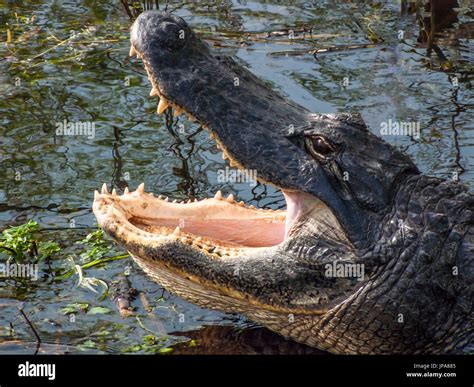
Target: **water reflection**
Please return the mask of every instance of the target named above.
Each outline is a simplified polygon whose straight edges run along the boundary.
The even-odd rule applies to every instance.
[[[187,342],[179,343],[173,347],[175,354],[219,354],[232,355],[245,354],[276,355],[280,354],[291,355],[322,355],[327,353],[286,339],[264,328],[257,327],[241,328],[229,326],[205,326],[198,330],[182,332],[173,332],[172,334],[179,336],[185,336],[196,342],[191,343]]]

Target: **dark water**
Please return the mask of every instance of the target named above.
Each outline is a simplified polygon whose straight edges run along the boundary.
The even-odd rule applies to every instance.
[[[226,167],[218,151],[198,125],[180,117],[176,123],[155,114],[157,99],[149,97],[150,85],[139,60],[129,59],[128,18],[115,1],[0,1],[0,229],[35,219],[44,230],[42,237],[59,241],[65,250],[50,268],[42,267],[40,281],[25,286],[12,281],[0,281],[0,353],[34,353],[34,337],[17,309],[22,304],[43,340],[42,352],[145,352],[151,349],[143,345],[143,336],[152,334],[161,340],[152,348],[173,347],[175,353],[282,353],[300,353],[312,350],[280,338],[265,329],[254,328],[242,317],[203,310],[165,292],[127,259],[108,264],[105,268],[88,270],[86,275],[110,282],[130,265],[131,285],[144,294],[154,311],[148,314],[137,299],[136,305],[139,318],[121,318],[110,298],[100,301],[97,294],[76,285],[77,276],[64,281],[52,281],[52,270],[68,266],[66,257],[78,250],[73,243],[95,229],[95,219],[90,209],[94,190],[105,182],[118,188],[135,187],[144,180],[147,189],[179,199],[208,197],[219,189],[260,207],[282,208],[285,200],[272,187],[217,182],[217,170]],[[427,57],[427,44],[420,39],[420,30],[413,14],[401,15],[398,1],[388,1],[286,1],[264,2],[238,1],[208,5],[196,3],[170,5],[219,51],[234,56],[288,97],[316,112],[359,111],[374,133],[380,134],[381,123],[390,121],[419,122],[420,136],[388,136],[384,138],[409,153],[423,172],[449,179],[455,173],[471,188],[474,175],[473,48],[472,6],[462,0],[453,25],[436,36],[436,42],[449,62],[441,62],[435,52]],[[94,122],[95,136],[55,136],[57,122]],[[109,308],[112,312],[98,315],[78,314],[74,323],[60,310],[75,301]],[[295,30],[294,40],[286,35],[263,38],[266,32]],[[369,31],[375,32],[376,45],[351,49],[345,46],[370,44]],[[314,55],[314,50],[330,47],[340,49]],[[404,40],[399,40],[398,31],[403,30]],[[7,29],[12,33],[7,44]],[[304,38],[299,32],[306,27]]]

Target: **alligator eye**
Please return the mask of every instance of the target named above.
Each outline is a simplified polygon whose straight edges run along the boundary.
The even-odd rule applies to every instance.
[[[334,147],[323,137],[319,135],[310,135],[305,137],[305,143],[308,150],[313,156],[320,158],[325,158],[334,152]]]

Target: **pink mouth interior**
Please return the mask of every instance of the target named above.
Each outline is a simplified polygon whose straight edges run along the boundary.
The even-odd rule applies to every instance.
[[[285,225],[281,222],[257,219],[239,220],[221,219],[211,222],[206,220],[194,219],[186,219],[180,222],[176,219],[159,219],[159,225],[173,229],[179,225],[181,231],[187,233],[223,242],[229,245],[236,245],[248,247],[267,247],[279,244],[283,241],[285,233]]]
[[[287,237],[295,220],[300,217],[303,211],[303,206],[298,194],[291,192],[281,190],[285,198],[287,207],[286,217],[285,224],[285,238]]]
[[[203,237],[230,247],[266,247],[275,246],[283,242],[288,235],[295,220],[301,215],[302,206],[297,193],[283,192],[287,205],[287,211],[262,211],[255,209],[243,208],[236,205],[212,199],[198,203],[184,204],[162,203],[161,207],[153,211],[151,209],[142,215],[133,216],[129,221],[137,227],[153,232],[171,233],[178,226],[181,232],[196,237]]]

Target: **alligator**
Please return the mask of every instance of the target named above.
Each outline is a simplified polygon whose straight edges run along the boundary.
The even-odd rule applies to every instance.
[[[150,95],[159,97],[158,114],[187,114],[206,129],[232,167],[242,170],[256,170],[259,182],[279,188],[286,201],[286,210],[257,209],[218,191],[214,197],[180,202],[145,192],[143,183],[132,193],[126,188],[121,196],[104,185],[101,192],[95,191],[93,210],[99,224],[113,239],[126,248],[141,268],[166,289],[201,307],[239,314],[285,337],[334,354],[441,354],[470,352],[473,344],[474,234],[474,197],[462,183],[422,175],[408,156],[370,131],[359,114],[315,114],[282,96],[236,61],[215,51],[195,34],[182,18],[166,12],[148,11],[141,14],[132,25],[130,55],[141,57],[152,88]]]

